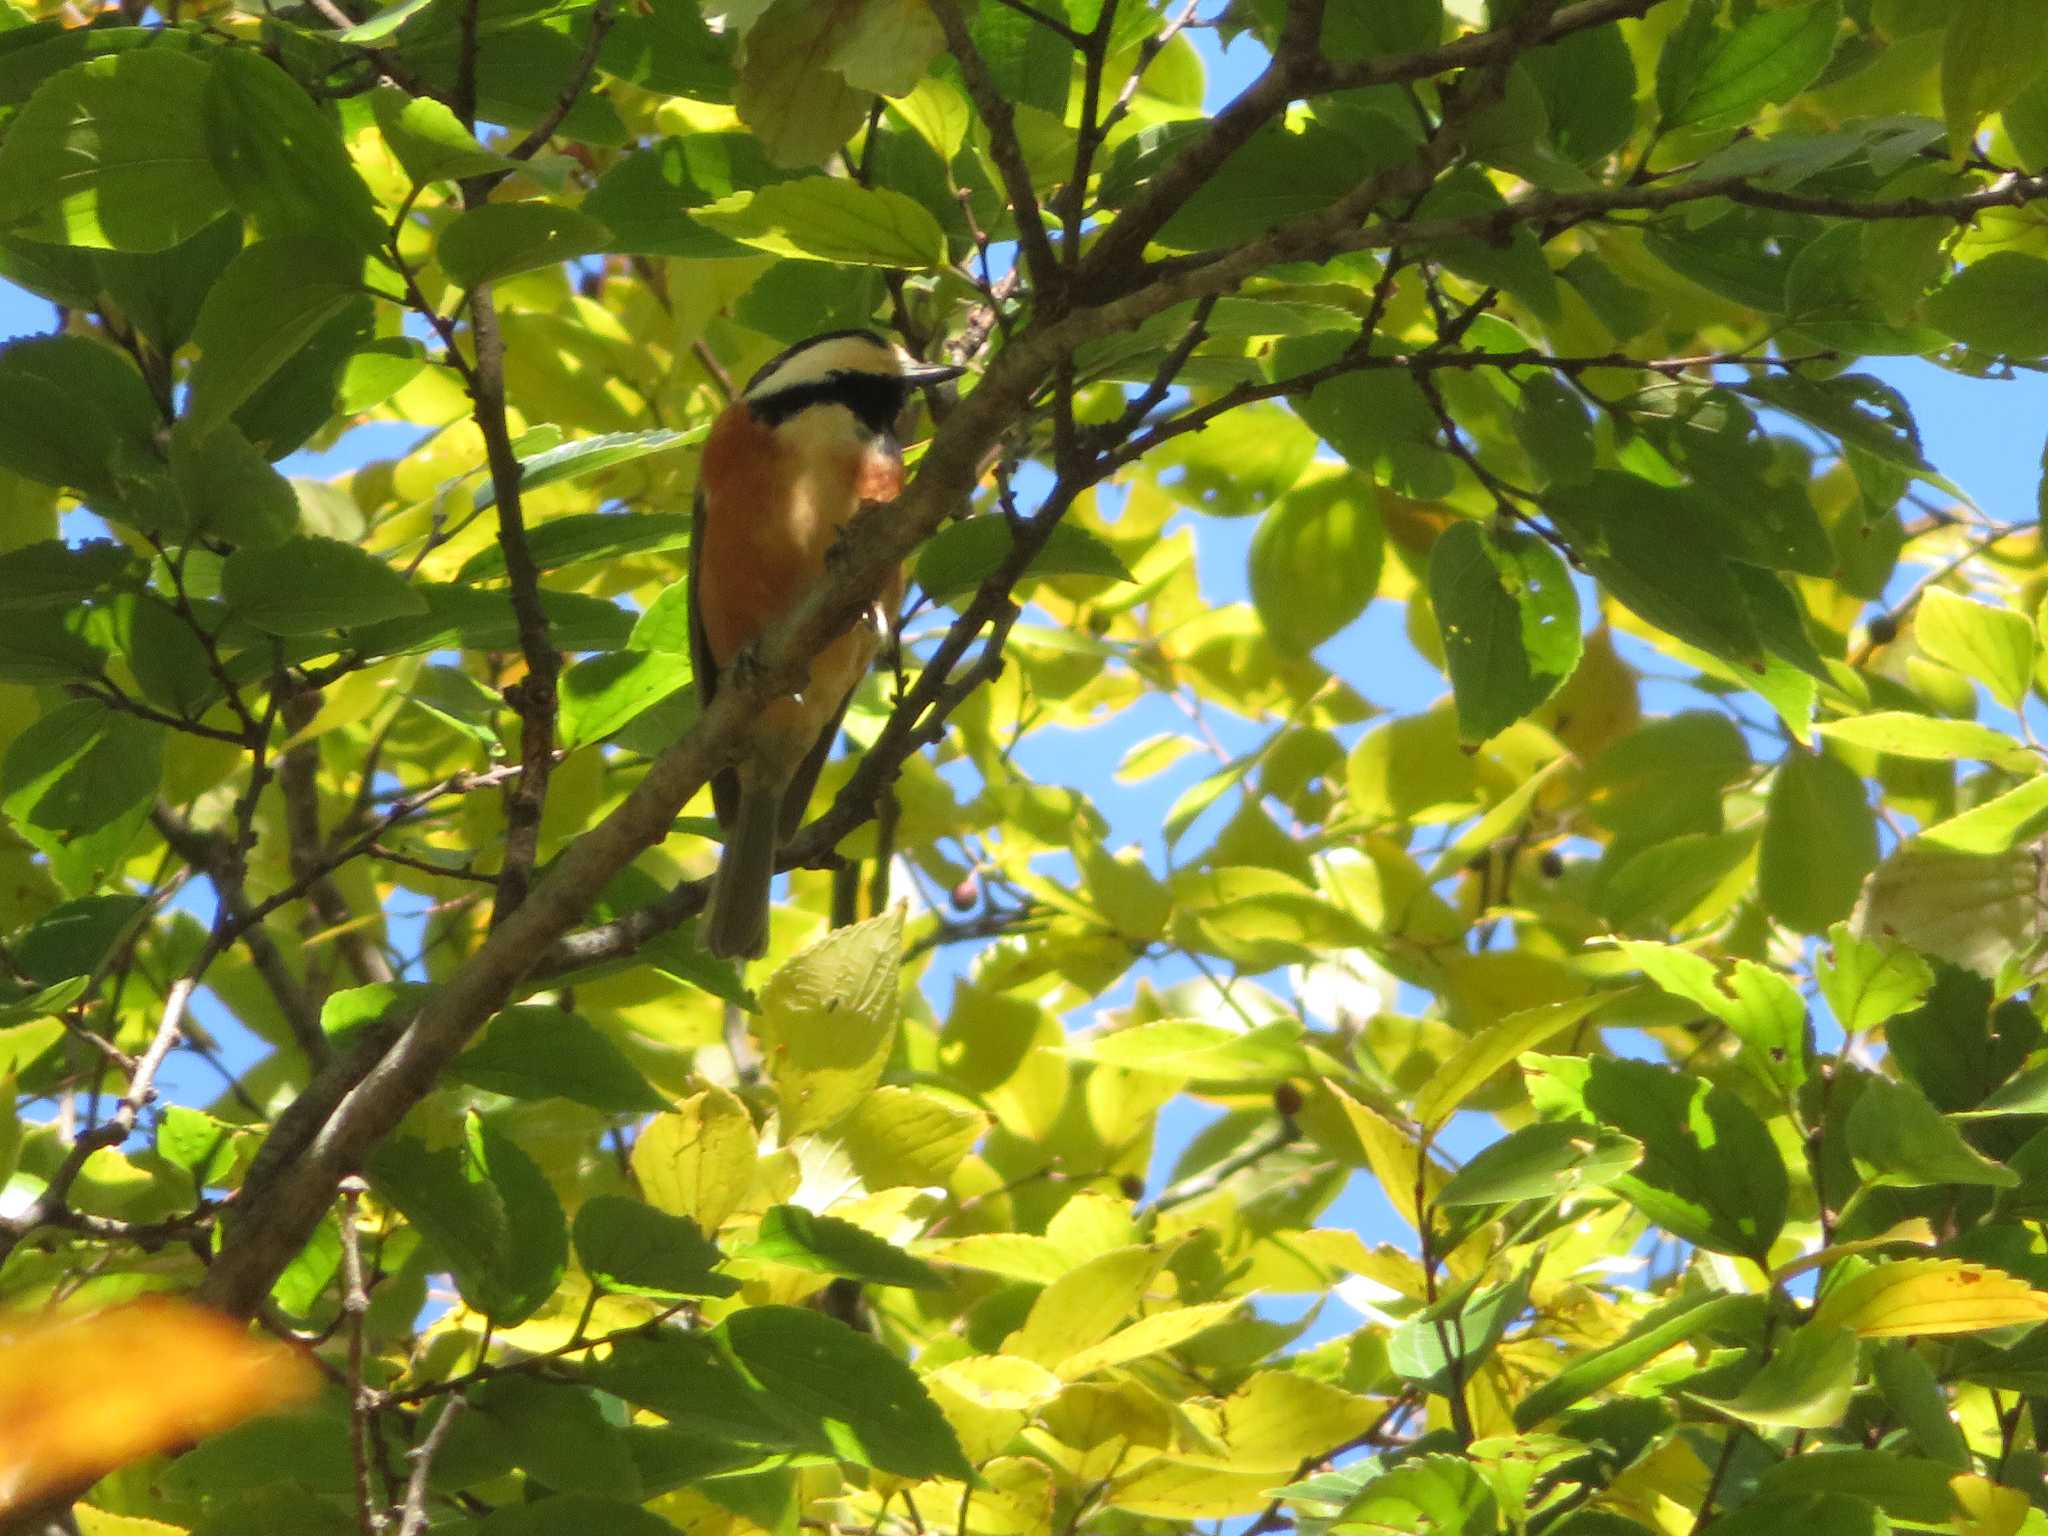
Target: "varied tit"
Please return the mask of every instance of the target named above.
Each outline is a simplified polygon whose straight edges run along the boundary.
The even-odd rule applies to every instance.
[[[904,485],[903,460],[892,430],[916,386],[958,377],[962,368],[920,364],[869,331],[823,333],[788,349],[761,368],[715,422],[705,444],[696,499],[689,593],[691,646],[699,701],[708,707],[733,659],[797,605],[821,577],[833,542],[865,503],[895,500]],[[704,928],[706,947],[717,956],[758,957],[767,947],[771,880],[780,846],[797,830],[850,699],[881,647],[881,620],[872,615],[829,642],[813,659],[802,691],[770,699],[749,726],[738,762],[713,781],[714,805],[726,840]],[[904,581],[899,569],[878,596],[876,607],[893,616],[900,605]]]

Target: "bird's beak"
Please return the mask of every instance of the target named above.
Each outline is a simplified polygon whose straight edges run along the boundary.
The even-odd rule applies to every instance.
[[[901,369],[901,376],[905,382],[916,385],[929,385],[945,382],[962,376],[968,370],[963,366],[914,363]]]

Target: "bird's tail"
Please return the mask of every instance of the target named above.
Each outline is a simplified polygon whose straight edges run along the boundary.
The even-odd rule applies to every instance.
[[[781,794],[775,784],[744,772],[737,813],[727,830],[727,839],[712,888],[704,933],[707,950],[716,957],[756,958],[767,950],[771,884],[779,841]]]

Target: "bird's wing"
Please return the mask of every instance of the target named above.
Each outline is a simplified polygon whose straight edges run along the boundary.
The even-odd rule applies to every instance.
[[[703,617],[700,592],[703,549],[707,522],[706,497],[700,484],[694,499],[688,594],[689,643],[699,710],[708,709],[716,696],[718,685],[718,669]],[[728,767],[711,780],[715,813],[722,826],[731,826],[738,811],[739,785],[736,771]]]

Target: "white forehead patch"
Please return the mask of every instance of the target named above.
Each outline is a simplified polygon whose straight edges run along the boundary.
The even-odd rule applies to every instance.
[[[891,377],[900,373],[903,362],[895,350],[868,337],[855,335],[832,337],[807,347],[784,360],[746,391],[748,399],[762,398],[785,389],[821,380],[836,372],[872,373]]]

